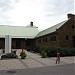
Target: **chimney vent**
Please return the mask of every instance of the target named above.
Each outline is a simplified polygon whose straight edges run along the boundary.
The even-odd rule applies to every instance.
[[[30,26],[33,26],[33,22],[30,22]]]
[[[75,15],[73,14],[68,14],[67,17],[68,15],[68,19],[75,19]]]

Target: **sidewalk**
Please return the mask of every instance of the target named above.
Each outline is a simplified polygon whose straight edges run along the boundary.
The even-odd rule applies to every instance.
[[[70,64],[75,63],[75,57],[61,57],[61,59],[60,64],[56,64],[55,61],[56,63],[56,58],[55,57],[47,58],[40,58],[42,57],[38,54],[32,53],[26,51],[27,55],[26,59],[20,59],[19,53],[20,55],[20,49],[19,51],[18,49],[17,54],[19,57],[19,59],[10,59],[4,60],[0,60],[0,70],[7,70],[18,69],[31,68],[43,67],[52,66],[61,65],[66,64]]]

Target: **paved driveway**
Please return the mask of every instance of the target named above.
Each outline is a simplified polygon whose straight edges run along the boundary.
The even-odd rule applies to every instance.
[[[75,57],[61,57],[61,61],[60,64],[56,64],[55,61],[56,63],[56,58],[55,57],[47,58],[40,58],[42,57],[38,54],[30,53],[31,52],[27,52],[26,51],[27,55],[26,59],[20,59],[20,56],[19,59],[10,59],[4,60],[0,60],[0,70],[8,70],[21,69],[35,68],[45,67],[54,66],[69,64],[71,64],[75,63]],[[18,50],[17,53],[18,57],[20,53],[20,50]]]

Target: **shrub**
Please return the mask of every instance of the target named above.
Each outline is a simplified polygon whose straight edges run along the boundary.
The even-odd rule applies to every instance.
[[[45,51],[41,51],[40,56],[41,54],[42,58],[46,58],[47,56],[46,52]]]
[[[39,47],[31,46],[32,47],[28,47],[27,50],[28,51],[36,52],[39,53]]]
[[[27,55],[26,54],[23,50],[20,54],[21,58],[21,59],[25,59]]]
[[[46,51],[48,57],[55,57],[56,55],[56,53],[55,48],[50,48],[48,47]]]
[[[42,47],[41,49],[40,47],[40,53],[41,51],[45,51],[45,53],[46,53],[48,57],[52,57],[56,56],[56,52],[54,48],[46,47]]]
[[[60,54],[60,56],[64,57],[65,56],[75,56],[75,48],[56,48],[46,47],[42,47],[41,49],[40,47],[40,52],[44,50],[47,54],[48,57],[56,57],[57,52],[61,53]]]
[[[16,54],[12,53],[7,53],[3,55],[2,54],[1,59],[8,58],[17,58],[18,56]]]

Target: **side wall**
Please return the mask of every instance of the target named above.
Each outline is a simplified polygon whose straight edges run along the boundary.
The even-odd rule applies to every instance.
[[[74,20],[69,20],[68,22],[64,24],[61,28],[57,30],[57,32],[59,36],[59,46],[62,47],[75,47],[73,46],[74,44],[73,38],[75,35],[75,27]]]
[[[61,28],[57,29],[55,33],[57,34],[51,34],[53,33],[40,37],[39,37],[35,39],[36,43],[35,46],[38,47],[48,46],[51,47],[62,47],[63,48],[68,47],[66,48],[71,47],[75,47],[75,23],[74,25],[75,20],[69,19],[71,20],[67,20],[69,21],[65,23]]]
[[[50,34],[37,38],[36,39],[36,47],[42,47],[46,46],[51,47],[58,47],[59,45],[58,38],[59,40],[58,34],[56,33],[52,33],[54,34]]]

